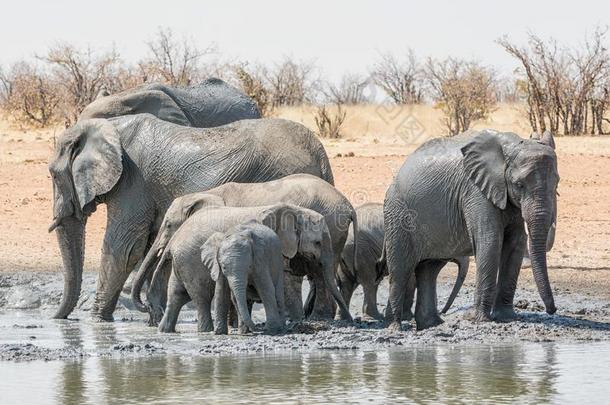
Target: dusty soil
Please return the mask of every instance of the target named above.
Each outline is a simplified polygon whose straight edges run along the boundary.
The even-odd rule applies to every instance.
[[[609,339],[610,255],[610,137],[580,138],[557,138],[560,174],[558,227],[555,247],[549,255],[550,278],[555,290],[559,315],[552,317],[539,313],[539,301],[532,282],[531,272],[525,268],[519,282],[518,297],[525,311],[520,321],[508,325],[500,324],[473,325],[461,319],[461,310],[447,316],[444,325],[429,331],[394,335],[367,323],[358,323],[354,326],[335,325],[327,331],[328,325],[306,326],[317,333],[290,334],[282,345],[273,337],[241,338],[251,349],[269,344],[277,348],[288,348],[293,344],[319,348],[319,342],[328,341],[330,346],[426,343],[437,341],[473,341],[495,339]],[[0,224],[0,310],[11,306],[48,320],[52,307],[58,302],[61,289],[61,262],[54,235],[46,232],[52,213],[52,187],[46,165],[52,153],[55,131],[20,130],[0,121]],[[337,186],[356,205],[367,202],[381,202],[388,184],[406,157],[418,144],[384,134],[373,136],[368,132],[360,138],[356,134],[342,140],[324,141],[332,164]],[[86,244],[86,276],[80,311],[86,311],[89,298],[93,291],[95,274],[99,266],[99,255],[105,220],[105,208],[101,206],[89,220]],[[456,308],[468,306],[472,299],[474,267],[472,268]],[[7,345],[23,343],[5,341],[0,349],[0,358],[10,358],[9,352],[38,353],[37,345],[10,349]],[[442,287],[448,289],[455,273],[446,271],[441,274]],[[223,351],[223,343],[216,342],[211,351]],[[129,319],[136,313],[124,310],[124,318]],[[42,350],[40,358],[56,356]],[[86,314],[79,312],[75,316],[86,319]],[[187,323],[185,327],[192,332],[194,325]],[[26,289],[15,289],[15,285],[26,285]],[[237,350],[230,343],[226,350]],[[23,303],[9,305],[9,301]]]

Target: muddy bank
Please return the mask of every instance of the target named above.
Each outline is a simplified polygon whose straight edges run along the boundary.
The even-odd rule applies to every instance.
[[[525,286],[518,289],[516,300],[519,319],[510,323],[473,323],[463,319],[464,312],[470,308],[474,291],[473,285],[465,285],[449,314],[444,316],[445,324],[423,331],[416,331],[412,323],[405,321],[402,332],[390,332],[379,322],[359,319],[362,300],[360,289],[356,292],[350,310],[357,320],[351,325],[340,321],[326,322],[305,322],[292,326],[288,334],[281,336],[267,336],[263,334],[218,336],[196,333],[196,311],[188,307],[183,310],[177,334],[159,334],[155,328],[146,327],[144,314],[134,311],[127,295],[121,297],[113,323],[99,323],[90,320],[88,311],[94,295],[95,274],[85,273],[82,294],[77,307],[70,320],[54,320],[50,318],[59,302],[62,283],[61,273],[0,273],[0,360],[19,361],[77,359],[85,357],[139,357],[160,355],[203,356],[255,353],[310,352],[330,350],[373,351],[389,348],[439,344],[454,345],[466,345],[494,343],[508,344],[520,342],[585,342],[610,340],[610,304],[605,298],[568,291],[561,291],[556,294],[558,313],[552,316],[545,313],[534,287]],[[451,282],[441,281],[439,285],[439,301],[443,303],[451,288]],[[379,293],[380,311],[384,310],[387,297],[387,285],[384,281]],[[253,317],[256,322],[264,321],[264,313],[261,306],[255,306]]]

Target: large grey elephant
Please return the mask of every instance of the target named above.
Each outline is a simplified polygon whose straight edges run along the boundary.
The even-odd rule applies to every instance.
[[[513,301],[525,245],[525,227],[528,227],[534,278],[548,314],[554,314],[556,309],[547,272],[546,253],[546,240],[556,213],[556,191],[559,178],[551,133],[545,133],[540,140],[526,140],[513,133],[502,133],[486,130],[477,133],[427,141],[407,158],[387,192],[384,203],[385,246],[390,280],[391,327],[399,330],[405,290],[410,277],[415,273],[417,285],[416,322],[419,330],[442,323],[436,308],[436,276],[449,257],[474,255],[477,267],[477,286],[474,307],[468,317],[477,321],[492,320],[508,320],[514,317]]]
[[[189,194],[176,199],[167,211],[156,238],[142,263],[141,268],[133,282],[132,297],[135,307],[142,311],[149,309],[141,303],[139,286],[145,281],[139,277],[148,277],[173,234],[188,217],[206,206],[221,205],[239,207],[261,206],[277,203],[288,203],[313,210],[323,215],[329,230],[332,243],[333,257],[333,268],[337,269],[351,223],[358,230],[356,212],[347,198],[328,182],[309,174],[293,174],[280,179],[258,183],[227,183],[204,192]],[[306,268],[309,264],[300,256],[291,259],[291,266],[294,270],[301,269],[300,274],[288,274],[286,285],[288,304],[291,314],[299,320],[303,317],[303,305],[301,295],[303,273],[311,272]],[[312,317],[320,319],[334,317],[332,296],[323,284],[314,284],[312,289],[318,292],[313,299]],[[160,297],[161,305],[163,307],[164,297]]]
[[[244,325],[241,332],[254,331],[254,326],[247,303],[250,290],[254,289],[254,294],[250,298],[262,301],[266,313],[265,331],[273,335],[284,331],[285,324],[284,291],[284,260],[280,239],[276,233],[268,227],[254,221],[250,221],[223,232],[218,232],[211,235],[201,248],[201,259],[206,269],[210,269],[212,279],[216,282],[215,297],[216,306],[215,330],[217,334],[228,334],[227,318],[228,312],[226,307],[232,292],[239,313],[240,323]]]
[[[82,111],[79,121],[95,118],[107,118],[144,113],[149,113],[163,120],[186,126],[203,128],[221,126],[238,120],[260,118],[260,113],[254,101],[236,88],[217,78],[210,78],[196,85],[184,88],[172,87],[159,83],[148,84],[118,93],[97,98]]]
[[[200,210],[188,218],[172,236],[167,247],[164,251],[153,274],[149,291],[157,292],[166,285],[168,298],[165,308],[159,308],[157,296],[153,294],[147,297],[152,315],[156,318],[160,312],[164,314],[158,329],[165,332],[174,331],[178,315],[182,306],[192,298],[198,309],[199,331],[212,331],[211,310],[213,284],[209,269],[204,268],[201,262],[201,247],[214,232],[224,232],[231,227],[246,221],[255,220],[274,230],[280,239],[282,254],[289,259],[299,255],[317,265],[308,267],[313,272],[308,275],[317,283],[326,285],[342,310],[343,318],[351,321],[351,317],[338,289],[334,278],[333,259],[330,235],[323,216],[317,212],[289,204],[276,204],[271,206],[249,207],[233,207],[213,206]],[[133,288],[141,291],[141,286],[137,284],[146,278],[138,276]],[[217,313],[218,318],[224,320],[228,314]],[[228,305],[219,305],[220,308],[228,309]],[[198,286],[190,291],[189,286]]]
[[[96,294],[92,309],[92,316],[101,320],[112,320],[112,314],[124,283],[131,271],[144,255],[149,244],[153,240],[167,208],[177,196],[209,189],[230,181],[247,182],[260,182],[280,178],[293,173],[309,173],[333,184],[333,177],[325,150],[315,135],[302,125],[282,119],[266,119],[244,120],[219,127],[206,129],[189,128],[160,120],[148,114],[111,118],[85,120],[66,130],[58,139],[55,154],[49,165],[54,188],[54,219],[49,230],[56,229],[65,270],[64,293],[55,317],[66,318],[76,305],[81,287],[84,252],[84,232],[87,218],[101,202],[106,204],[108,217]]]
[[[383,247],[384,235],[383,204],[375,203],[366,203],[356,208],[359,228],[356,239],[351,227],[342,254],[341,265],[337,275],[338,283],[345,302],[349,306],[353,293],[358,286],[362,285],[364,295],[362,312],[364,317],[380,320],[384,318],[379,312],[377,306],[377,292],[379,283],[387,274],[387,267]],[[449,260],[458,264],[458,269],[456,282],[441,313],[446,313],[455,299],[467,275],[469,263],[467,257]],[[409,283],[403,307],[403,319],[408,320],[412,317],[411,311],[415,289],[415,283]],[[355,255],[355,243],[357,243],[357,268],[354,263]],[[390,313],[389,306],[385,309]]]

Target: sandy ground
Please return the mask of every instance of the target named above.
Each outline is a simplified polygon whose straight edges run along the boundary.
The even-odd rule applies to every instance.
[[[556,244],[548,259],[551,281],[554,287],[560,314],[564,298],[571,315],[587,315],[591,321],[607,321],[610,292],[610,137],[557,138],[560,177],[558,205],[559,211]],[[54,235],[46,232],[52,213],[52,186],[46,166],[53,149],[53,140],[62,130],[22,130],[0,120],[0,221],[2,228],[0,235],[0,272],[5,273],[0,282],[0,307],[4,305],[14,277],[21,277],[20,272],[34,272],[37,277],[47,277],[40,273],[50,272],[51,282],[60,281],[61,260]],[[438,114],[433,110],[400,112],[406,117],[398,127],[393,120],[384,120],[377,108],[370,106],[347,111],[349,120],[344,138],[339,140],[324,140],[334,173],[337,187],[356,205],[368,202],[381,202],[388,184],[408,153],[439,129]],[[99,268],[99,255],[105,220],[105,208],[101,206],[90,219],[87,229],[85,268],[94,273]],[[508,130],[527,131],[518,125],[518,115],[514,107],[507,107],[488,122],[476,125]],[[518,291],[533,295],[527,300],[538,302],[532,283],[531,271],[523,270]],[[310,116],[306,109],[282,111],[279,115],[309,124]],[[475,270],[471,269],[462,297],[470,297]],[[43,299],[53,303],[59,296],[59,289],[53,294],[43,294]],[[90,274],[84,284],[86,290],[92,291],[94,274]],[[454,278],[453,272],[443,272],[440,279],[445,283]],[[396,136],[405,126],[412,129]],[[409,124],[413,118],[418,124],[414,126]]]

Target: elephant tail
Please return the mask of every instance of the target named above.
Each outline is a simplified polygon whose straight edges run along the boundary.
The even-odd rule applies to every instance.
[[[359,274],[358,271],[358,244],[359,234],[357,214],[355,210],[352,210],[352,214],[351,218],[354,244],[353,249],[353,267],[354,277]]]
[[[469,266],[469,257],[465,256],[463,257],[459,257],[451,261],[458,265],[458,269],[457,278],[455,284],[445,305],[441,312],[443,314],[447,313],[460,290],[462,286],[468,272]]]
[[[386,252],[385,243],[382,243],[382,250],[380,258],[377,260],[376,265],[376,279],[375,281],[378,285],[384,277],[388,274]]]

